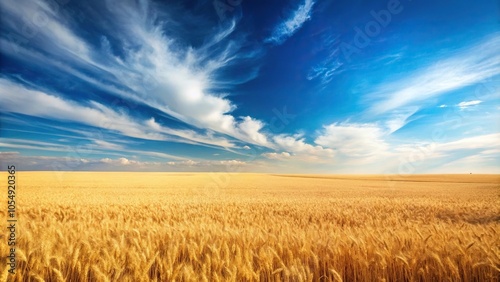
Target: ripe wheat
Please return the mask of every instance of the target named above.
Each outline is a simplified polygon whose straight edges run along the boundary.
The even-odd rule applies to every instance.
[[[253,174],[214,175],[205,174],[129,173],[79,173],[21,172],[18,176],[18,209],[17,274],[7,274],[5,263],[0,264],[0,276],[3,281],[441,281],[499,281],[500,265],[500,189],[498,176],[417,176],[393,179],[390,183],[382,176],[288,176]],[[0,254],[4,258],[9,250],[3,236],[0,242]],[[2,217],[7,218],[3,207]]]

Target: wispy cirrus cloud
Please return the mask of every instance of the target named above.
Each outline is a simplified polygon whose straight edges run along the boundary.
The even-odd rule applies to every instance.
[[[420,109],[417,107],[405,107],[400,109],[393,112],[385,122],[385,125],[389,134],[391,134],[406,126],[412,119],[413,115]]]
[[[265,42],[276,44],[278,45],[281,44],[290,37],[298,30],[302,27],[304,23],[310,19],[312,14],[312,9],[315,3],[313,0],[305,0],[297,9],[293,11],[289,17],[275,27],[270,37],[266,38]]]
[[[30,1],[22,0],[16,3],[7,1],[1,3],[2,13],[2,25],[15,33],[4,34],[2,37],[11,39],[16,38],[18,39],[2,43],[2,51],[7,50],[15,53],[19,52],[19,44],[26,44],[34,52],[42,52],[51,56],[63,57],[67,60],[73,61],[78,60],[91,63],[91,48],[87,42],[78,36],[69,28],[72,24],[72,20],[62,13],[62,6],[56,3],[49,3],[45,1]],[[37,50],[32,46],[37,46]],[[18,35],[24,35],[24,38]]]
[[[343,63],[336,60],[329,59],[311,68],[306,78],[309,80],[320,79],[322,85],[326,85],[332,81],[335,75],[340,73],[344,70],[339,69],[343,66]]]
[[[235,27],[234,21],[211,34],[210,39],[203,45],[196,47],[182,44],[180,38],[176,37],[176,30],[170,26],[167,34],[164,23],[171,20],[169,13],[160,15],[151,7],[157,4],[147,1],[131,2],[108,9],[100,6],[110,19],[108,23],[117,28],[101,27],[103,31],[114,31],[101,35],[100,47],[81,37],[78,23],[62,15],[61,10],[48,5],[43,1],[21,1],[22,5],[14,5],[2,1],[2,7],[6,12],[3,20],[12,31],[22,34],[20,22],[26,14],[44,13],[48,19],[43,26],[38,27],[36,35],[30,43],[36,43],[37,49],[29,48],[30,44],[21,41],[10,41],[3,36],[1,47],[3,53],[30,65],[40,68],[45,68],[50,65],[55,73],[66,75],[83,82],[88,86],[103,90],[112,95],[156,109],[192,127],[217,133],[200,136],[195,130],[178,132],[177,141],[184,140],[188,143],[201,141],[224,147],[233,147],[232,143],[216,135],[227,135],[242,142],[269,147],[267,137],[259,131],[265,126],[263,122],[249,116],[237,117],[230,114],[236,107],[229,99],[225,98],[227,94],[221,87],[227,88],[236,83],[244,82],[253,76],[238,77],[234,82],[218,73],[238,63],[249,62],[258,56],[259,50],[250,51],[243,54],[238,52],[245,44],[243,40],[233,34]],[[130,132],[139,127],[117,125],[118,120],[131,125],[132,121],[121,118],[114,122],[121,132],[129,136],[144,137],[154,140],[163,139],[158,133],[172,134],[168,128],[160,128],[159,120],[150,120],[142,123],[157,132],[147,136],[142,132]],[[107,106],[95,102],[92,109],[84,109],[89,113],[80,116],[81,120],[74,120],[88,124],[90,118],[98,113],[107,114]],[[57,97],[43,96],[52,99],[63,107],[74,106],[60,101],[56,101]],[[25,114],[42,115],[47,113],[23,110]],[[46,25],[56,28],[56,32],[50,32]],[[58,108],[65,111],[69,114],[74,111]],[[107,37],[115,39],[113,45]],[[213,89],[221,89],[217,94]]]
[[[465,101],[461,102],[457,105],[461,110],[462,108],[462,110],[472,106],[480,105],[479,104],[483,101],[479,100],[474,100],[470,101]]]
[[[457,173],[462,173],[466,174],[470,173],[487,174],[500,174],[500,168],[498,165],[498,158],[500,154],[496,154],[496,156],[492,156],[484,153],[481,153],[476,155],[472,155],[452,161],[443,165],[432,170],[433,173],[448,173],[452,172]]]
[[[78,102],[66,99],[40,91],[27,88],[23,85],[5,78],[0,78],[0,97],[2,97],[2,102],[0,105],[0,111],[5,112],[11,112],[63,121],[72,121],[102,129],[117,132],[125,136],[149,140],[165,141],[190,142],[206,144],[223,147],[232,147],[235,145],[228,140],[221,137],[214,137],[209,135],[204,137],[189,130],[172,129],[154,123],[154,119],[141,121],[126,114],[117,111],[94,101],[89,101],[85,104]]]
[[[72,1],[21,0],[0,2],[0,54],[5,61],[0,78],[0,112],[2,119],[0,149],[18,150],[22,153],[47,154],[54,158],[24,160],[46,167],[50,161],[78,163],[76,168],[111,169],[207,170],[241,162],[240,155],[255,159],[252,165],[242,165],[246,168],[320,169],[334,167],[378,169],[390,159],[394,162],[415,148],[412,138],[424,138],[416,144],[427,142],[422,123],[429,129],[444,128],[441,118],[454,125],[445,134],[447,143],[433,142],[432,160],[438,159],[443,163],[478,152],[487,156],[476,160],[499,160],[492,154],[495,138],[486,134],[495,132],[497,103],[500,65],[498,50],[500,36],[497,32],[482,41],[475,37],[449,35],[445,44],[435,44],[429,48],[400,48],[414,35],[408,35],[404,26],[395,23],[387,31],[394,32],[397,44],[388,37],[376,39],[380,46],[365,50],[361,65],[349,66],[339,58],[338,42],[350,34],[349,28],[338,30],[338,24],[346,16],[355,20],[356,12],[345,14],[336,5],[326,13],[317,13],[330,8],[314,0],[296,0],[294,6],[284,3],[265,4],[277,12],[287,5],[290,9],[283,17],[273,12],[258,14],[264,22],[274,21],[278,24],[263,34],[245,19],[241,25],[237,16],[219,23],[209,2],[200,3],[199,9],[190,9],[172,2],[105,0],[86,5]],[[272,116],[267,107],[279,100],[294,109],[300,118],[290,123],[281,116]],[[273,68],[258,68],[267,61],[266,49],[282,44],[293,36],[302,44],[283,44],[272,58]],[[290,91],[273,91],[269,100],[259,100],[267,97],[269,82],[283,83],[281,79],[288,79]],[[425,54],[443,54],[443,47],[461,46],[465,42],[476,42],[460,50],[448,51],[448,55],[431,58]],[[54,157],[85,148],[93,148],[93,153],[69,158]],[[483,84],[481,96],[472,97],[466,86]],[[316,85],[324,88],[329,95],[299,96],[304,93],[316,93]],[[251,2],[245,11],[257,11],[266,5]],[[470,115],[479,104],[485,115],[472,119]],[[283,130],[273,132],[273,120],[284,122]],[[286,70],[276,63],[286,60],[295,67]],[[389,78],[402,75],[406,78],[380,81],[381,77]],[[341,72],[346,72],[342,82],[334,78]],[[306,115],[312,107],[319,107],[314,115]],[[450,120],[447,112],[461,116]],[[474,135],[484,134],[476,139],[462,139]],[[315,35],[325,36],[318,45]],[[416,71],[400,72],[419,65]],[[337,14],[341,17],[333,22],[330,17]],[[296,58],[288,58],[283,54],[297,54]],[[310,82],[295,78],[305,76]],[[455,95],[444,95],[460,89]],[[252,81],[258,75],[264,79]]]
[[[81,101],[64,98],[62,94],[50,89],[40,90],[33,89],[10,78],[1,78],[0,83],[5,91],[0,91],[0,96],[6,100],[1,110],[57,120],[67,120],[116,132],[125,136],[147,140],[170,141],[215,146],[229,150],[238,147],[237,142],[270,148],[288,150],[296,156],[308,152],[317,157],[321,154],[332,155],[329,149],[309,144],[302,139],[272,135],[265,132],[266,123],[250,116],[235,116],[231,114],[237,107],[227,97],[227,93],[222,91],[218,93],[213,91],[252,79],[252,73],[249,77],[232,80],[218,74],[234,65],[247,63],[259,57],[259,49],[240,52],[246,42],[233,34],[237,24],[232,21],[217,30],[200,47],[184,46],[176,36],[175,28],[166,33],[159,15],[151,8],[156,4],[145,1],[117,6],[110,10],[102,7],[109,18],[108,24],[117,28],[105,27],[104,31],[114,30],[113,34],[102,34],[97,46],[78,35],[78,24],[62,16],[58,11],[52,10],[41,1],[35,1],[26,6],[34,13],[40,10],[50,15],[51,24],[63,27],[71,42],[82,42],[83,49],[73,50],[68,42],[42,29],[40,34],[45,43],[37,45],[39,49],[35,50],[22,42],[10,42],[3,37],[2,52],[33,67],[44,68],[51,65],[51,70],[61,75],[66,75],[87,85],[122,99],[151,107],[194,129],[184,130],[168,128],[158,116],[142,119],[118,111],[103,103],[91,100]],[[276,40],[287,39],[309,19],[314,2],[306,0],[292,16],[276,29]],[[24,12],[10,4],[1,4],[8,6],[7,20],[11,22],[19,21]],[[58,44],[67,50],[61,53],[49,51],[51,44]],[[34,101],[48,107],[19,107],[28,101]],[[10,29],[16,30],[16,26],[11,24]],[[111,149],[116,148],[109,144],[105,144]],[[115,43],[106,38],[113,38]],[[15,98],[12,93],[19,93]],[[298,146],[293,149],[290,144]]]
[[[395,164],[401,167],[411,168],[410,172],[426,173],[430,172],[437,173],[467,173],[471,172],[478,173],[499,173],[498,160],[500,157],[500,151],[498,145],[500,141],[500,133],[487,134],[457,139],[445,142],[425,142],[412,144],[400,145],[395,148],[393,152],[394,159],[399,159],[399,163]]]
[[[477,136],[464,138],[457,140],[442,143],[438,143],[436,150],[443,152],[448,152],[466,150],[488,150],[497,149],[497,153],[498,152],[500,141],[500,133],[496,133],[492,134],[480,135]]]
[[[431,65],[408,75],[404,78],[397,81],[387,82],[381,85],[373,92],[367,95],[366,99],[374,104],[369,108],[371,112],[377,114],[382,114],[409,105],[417,105],[430,98],[474,84],[479,83],[484,80],[500,74],[500,53],[497,51],[500,46],[500,34],[496,33],[485,40],[466,49],[460,50],[450,57],[442,59]]]
[[[13,138],[0,138],[0,147],[6,148],[21,149],[37,150],[41,148],[45,151],[66,152],[70,151],[70,146],[47,142],[43,142],[39,141],[29,140]]]
[[[321,46],[317,51],[320,55],[320,61],[314,65],[310,68],[306,77],[307,80],[319,80],[323,87],[330,83],[334,79],[335,75],[342,73],[346,70],[344,66],[345,62],[343,62],[339,56],[340,50],[338,46],[340,38],[338,34],[334,36],[331,31],[327,30],[320,40]]]

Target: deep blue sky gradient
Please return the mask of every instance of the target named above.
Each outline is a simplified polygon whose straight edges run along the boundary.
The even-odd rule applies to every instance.
[[[1,2],[0,53],[0,164],[16,163],[23,170],[133,170],[156,171],[235,171],[345,173],[500,173],[500,15],[499,1],[413,1],[409,0],[305,1],[131,1],[9,1]],[[374,15],[390,16],[382,25]]]

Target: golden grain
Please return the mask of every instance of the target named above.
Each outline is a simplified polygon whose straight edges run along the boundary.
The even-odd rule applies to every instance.
[[[499,281],[500,247],[498,235],[500,228],[499,176],[475,175],[395,177],[389,185],[384,176],[326,176],[242,174],[227,174],[227,182],[217,187],[211,174],[125,173],[59,173],[63,181],[50,172],[20,172],[17,194],[19,219],[17,249],[18,266],[16,275],[7,275],[5,263],[0,264],[1,281],[274,281]],[[9,248],[3,239],[0,243],[0,255],[5,258]]]

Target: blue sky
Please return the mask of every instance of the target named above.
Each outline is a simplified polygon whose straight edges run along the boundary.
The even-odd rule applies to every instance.
[[[244,172],[333,173],[500,173],[500,9],[498,1],[377,1],[324,1],[320,0],[272,1],[219,0],[211,1],[59,1],[1,1],[0,156],[0,165],[15,164],[21,170],[213,171]]]

